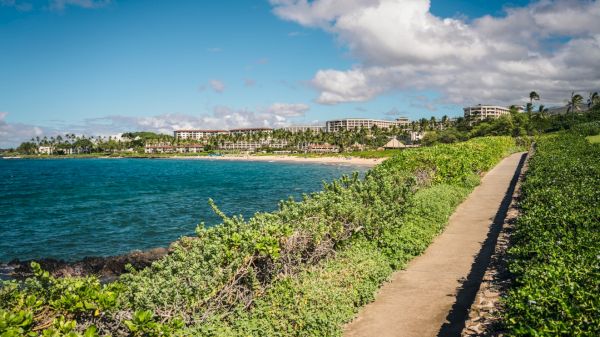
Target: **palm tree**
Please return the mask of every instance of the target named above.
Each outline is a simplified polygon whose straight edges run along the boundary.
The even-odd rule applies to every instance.
[[[530,104],[533,105],[533,101],[536,100],[540,100],[540,97],[538,93],[534,91],[530,92],[529,96],[530,100]]]
[[[545,119],[546,118],[549,111],[550,110],[543,105],[540,105],[538,110],[538,114],[539,114],[541,118]]]
[[[597,92],[590,93],[592,92],[589,93],[588,104],[588,109],[595,105],[600,103],[600,97]]]
[[[580,94],[575,94],[574,91],[573,91],[570,99],[567,104],[567,113],[571,112],[573,117],[572,118],[574,119],[575,110],[580,110],[579,105],[583,102],[583,98]]]

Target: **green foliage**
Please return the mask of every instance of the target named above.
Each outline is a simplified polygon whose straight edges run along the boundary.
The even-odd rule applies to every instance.
[[[600,147],[586,141],[576,128],[573,132],[542,137],[537,143],[535,154],[530,162],[530,167],[523,186],[522,215],[518,220],[514,240],[514,246],[510,251],[510,271],[516,275],[515,288],[511,290],[506,302],[505,320],[513,336],[600,336],[600,221],[600,208],[598,204],[600,197]],[[581,130],[589,130],[589,126],[582,126]]]
[[[463,143],[399,151],[397,155],[371,170],[361,179],[355,174],[324,185],[323,191],[304,196],[300,202],[289,200],[281,202],[277,212],[259,213],[247,220],[238,216],[228,217],[210,200],[213,210],[224,220],[221,225],[209,228],[199,225],[196,238],[183,238],[174,245],[171,253],[148,268],[123,275],[118,282],[102,287],[95,278],[71,279],[55,279],[35,265],[36,277],[20,284],[14,282],[3,285],[0,297],[2,309],[14,316],[7,317],[5,325],[28,332],[42,325],[50,317],[53,323],[45,329],[77,330],[81,334],[87,326],[95,325],[102,334],[110,333],[120,336],[202,335],[312,336],[317,335],[339,335],[343,324],[351,319],[359,307],[372,300],[375,291],[393,270],[404,267],[409,260],[422,253],[440,231],[455,208],[479,181],[479,175],[492,167],[504,156],[516,148],[514,139],[507,137],[480,138]],[[30,295],[36,296],[27,307],[22,305]]]
[[[116,307],[117,295],[120,285],[116,283],[106,286],[101,285],[96,277],[78,278],[54,278],[48,272],[41,269],[38,263],[32,262],[34,276],[21,283],[13,282],[2,282],[0,289],[0,336],[15,334],[19,335],[37,335],[34,331],[39,331],[45,336],[51,336],[63,334],[77,336],[75,330],[76,320],[88,317],[96,317],[102,315]],[[91,334],[90,330],[95,328],[89,328],[86,333]]]

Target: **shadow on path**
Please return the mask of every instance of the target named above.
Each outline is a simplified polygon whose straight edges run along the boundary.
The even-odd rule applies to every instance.
[[[475,259],[471,267],[469,274],[460,287],[456,296],[456,300],[446,318],[446,322],[441,327],[437,335],[439,337],[461,336],[462,331],[469,314],[469,310],[474,301],[486,270],[491,260],[500,233],[514,194],[516,185],[527,156],[527,154],[523,154],[504,197],[491,225],[486,239]]]

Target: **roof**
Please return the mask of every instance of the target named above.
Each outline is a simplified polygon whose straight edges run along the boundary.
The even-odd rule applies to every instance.
[[[383,146],[385,148],[404,148],[405,146],[402,142],[398,141],[395,137],[388,142],[388,143]]]

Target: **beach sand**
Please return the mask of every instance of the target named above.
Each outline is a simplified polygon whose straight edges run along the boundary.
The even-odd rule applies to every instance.
[[[210,160],[241,161],[281,162],[304,163],[327,164],[344,164],[366,166],[372,167],[383,162],[386,158],[372,158],[372,159],[353,157],[300,157],[280,155],[254,156],[248,155],[226,155],[222,156],[202,156],[196,157],[174,156],[168,158],[173,159],[200,160]]]

